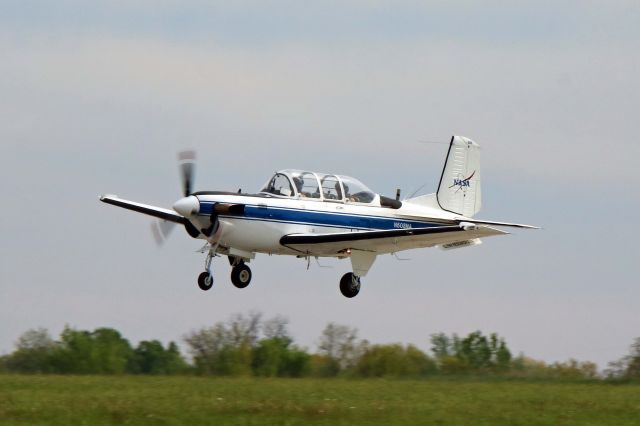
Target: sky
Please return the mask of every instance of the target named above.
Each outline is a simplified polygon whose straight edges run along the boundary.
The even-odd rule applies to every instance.
[[[312,350],[328,321],[356,327],[361,337],[377,343],[414,343],[427,351],[431,333],[498,332],[514,352],[550,362],[574,359],[595,361],[602,367],[626,354],[633,339],[640,336],[637,211],[640,207],[637,162],[640,157],[637,112],[640,106],[640,4],[636,1],[485,2],[351,1],[300,2],[292,1],[56,1],[0,1],[0,186],[4,200],[0,228],[0,353],[9,353],[22,332],[41,325],[56,335],[67,325],[82,329],[112,326],[133,342],[146,339],[181,340],[186,333],[250,310],[287,317],[296,342]],[[152,240],[149,218],[98,202],[103,193],[169,208],[181,194],[175,153],[186,148],[198,151],[195,189],[256,191],[277,169],[298,168],[354,175],[377,192],[387,194],[435,191],[451,134],[465,135],[482,145],[483,207],[477,218],[542,225],[539,231],[516,230],[510,236],[485,240],[481,246],[451,251],[427,249],[401,253],[409,262],[381,255],[365,279],[359,296],[349,301],[339,294],[338,279],[351,268],[349,261],[321,260],[322,267],[293,258],[259,255],[251,263],[254,281],[242,291],[230,285],[228,261],[216,258],[214,288],[204,294],[195,283],[204,263],[200,242],[176,231],[161,249]]]

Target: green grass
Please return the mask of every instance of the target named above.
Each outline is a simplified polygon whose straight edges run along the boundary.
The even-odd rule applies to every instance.
[[[0,375],[0,424],[75,424],[98,425],[102,424],[161,425],[196,424],[273,424],[292,425],[315,424],[352,424],[517,425],[640,425],[640,385],[618,385],[603,383],[569,383],[485,380],[475,379],[392,380],[302,379],[232,379],[185,377],[166,377],[32,376]]]

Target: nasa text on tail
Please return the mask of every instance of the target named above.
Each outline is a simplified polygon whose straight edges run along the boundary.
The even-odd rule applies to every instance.
[[[215,256],[227,256],[232,267],[231,280],[236,287],[243,288],[250,284],[252,274],[247,264],[258,253],[288,255],[306,259],[322,257],[351,258],[352,270],[340,279],[340,290],[344,296],[350,298],[359,294],[361,278],[366,275],[378,255],[390,254],[409,249],[438,246],[447,250],[480,244],[480,238],[508,233],[495,227],[536,228],[528,225],[472,219],[481,208],[481,180],[478,144],[465,137],[454,136],[451,140],[437,191],[432,194],[402,200],[385,197],[375,193],[358,180],[349,176],[290,169],[277,171],[257,193],[213,191],[192,191],[195,155],[192,151],[179,153],[183,184],[184,196],[174,204],[172,210],[125,200],[113,195],[103,195],[100,201],[159,218],[153,225],[154,235],[161,243],[175,224],[183,225],[190,237],[206,241],[205,271],[198,276],[198,284],[202,290],[211,289],[213,282],[211,263]]]

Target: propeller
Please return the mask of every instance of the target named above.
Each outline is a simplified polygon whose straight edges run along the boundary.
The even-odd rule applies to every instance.
[[[182,187],[184,196],[187,197],[191,194],[194,175],[195,173],[195,165],[196,155],[195,151],[189,150],[191,151],[182,151],[178,153],[178,158],[182,183]]]
[[[184,197],[188,197],[192,193],[195,171],[196,152],[192,150],[187,150],[185,151],[180,151],[177,156],[182,186],[182,190]],[[175,223],[163,220],[156,220],[151,223],[151,231],[155,241],[158,246],[162,246],[172,231],[175,227]],[[198,231],[195,227],[191,226],[197,237]]]
[[[158,246],[162,246],[164,242],[169,236],[172,230],[175,228],[176,224],[173,222],[158,219],[151,222],[151,231],[155,241]]]

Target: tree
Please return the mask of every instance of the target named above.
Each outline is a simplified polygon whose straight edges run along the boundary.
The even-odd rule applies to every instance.
[[[504,339],[501,339],[498,347],[495,351],[495,356],[496,366],[498,370],[506,370],[510,368],[512,357],[511,353],[507,347]]]
[[[442,359],[451,355],[452,346],[451,341],[447,335],[443,333],[431,334],[431,350],[434,355],[437,359]]]
[[[254,349],[253,354],[252,365],[253,373],[258,376],[273,377],[281,375],[282,368],[286,362],[289,340],[281,337],[274,337],[267,339],[263,339],[259,341]]]
[[[192,332],[185,336],[185,341],[193,358],[197,372],[201,374],[226,375],[251,375],[251,362],[252,350],[256,343],[259,336],[261,313],[251,313],[246,317],[240,314],[232,316],[227,323],[220,322],[209,328],[205,328]]]
[[[466,371],[480,372],[485,371],[504,371],[510,368],[512,356],[504,340],[493,333],[487,337],[478,330],[461,339],[455,334],[449,337],[442,333],[431,335],[431,349],[441,370],[446,373],[458,373]]]
[[[326,360],[326,364],[321,375],[333,376],[352,367],[355,363],[366,344],[364,341],[357,342],[357,330],[343,325],[338,325],[334,323],[328,323],[322,333],[318,346],[319,355],[324,356]]]
[[[626,372],[626,377],[632,379],[640,379],[640,338],[636,338],[632,345],[631,345]]]
[[[48,331],[43,328],[39,328],[29,330],[22,334],[16,343],[16,350],[5,358],[4,362],[5,368],[9,371],[23,373],[46,373],[53,372],[52,360],[52,356],[56,348],[56,344],[50,336]]]
[[[185,341],[188,346],[194,362],[197,372],[201,374],[223,374],[228,373],[227,369],[222,364],[223,352],[228,345],[227,338],[227,331],[224,324],[220,323],[208,328],[203,328],[197,331],[194,331],[185,336]]]
[[[307,351],[294,345],[289,347],[287,353],[286,360],[281,367],[279,374],[280,376],[289,377],[303,377],[309,375],[311,368],[311,356]]]
[[[288,319],[282,316],[278,315],[270,319],[264,321],[262,327],[262,332],[264,337],[268,339],[278,337],[291,339],[288,329]]]
[[[96,372],[106,374],[120,374],[125,373],[130,360],[134,354],[129,342],[116,330],[111,328],[99,328],[90,333],[94,343],[94,355],[96,362]]]
[[[136,374],[173,374],[180,373],[186,370],[187,366],[179,351],[178,347],[174,342],[170,342],[166,350],[161,343],[157,340],[151,341],[141,341],[134,350],[132,359],[128,368],[129,372]]]
[[[303,350],[291,344],[292,340],[285,337],[273,337],[259,340],[253,352],[252,366],[254,374],[258,376],[275,377],[300,377],[308,373],[309,369],[309,355]]]
[[[293,340],[287,328],[288,320],[280,315],[265,321],[262,326],[262,332],[265,337],[257,342],[252,355],[252,366],[254,374],[258,376],[277,377],[300,377],[309,373],[310,367],[310,356],[306,351],[293,345]]]
[[[289,359],[290,347],[292,340],[287,329],[288,320],[282,316],[277,316],[264,322],[262,326],[263,335],[266,337],[259,340],[253,350],[252,357],[252,367],[254,375],[270,377],[281,376],[285,376]]]
[[[53,362],[56,371],[61,373],[84,374],[121,374],[126,372],[133,354],[132,348],[127,340],[123,338],[117,330],[110,328],[97,328],[93,332],[76,330],[66,327],[61,334],[61,340],[55,352]]]
[[[259,337],[261,322],[262,313],[251,312],[246,316],[239,314],[233,315],[228,322],[228,335],[231,345],[238,347],[243,346],[251,347],[254,346]]]
[[[93,358],[93,344],[90,333],[91,332],[74,330],[67,326],[62,332],[60,336],[60,344],[54,356],[54,364],[57,371],[63,374],[87,374],[96,372],[95,361]]]
[[[630,347],[629,354],[614,362],[610,362],[607,369],[604,371],[606,376],[611,379],[630,379],[635,380],[640,379],[640,337],[634,340]]]

